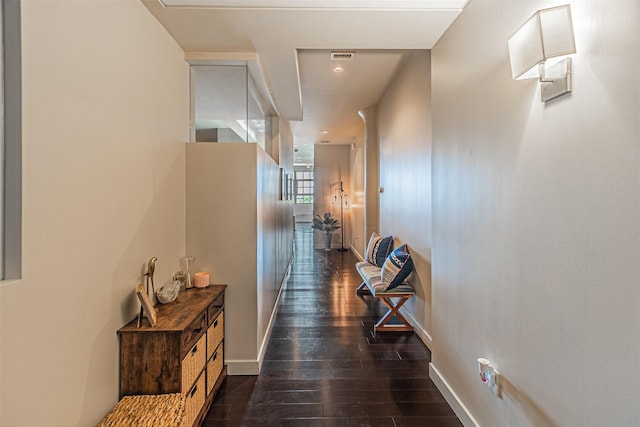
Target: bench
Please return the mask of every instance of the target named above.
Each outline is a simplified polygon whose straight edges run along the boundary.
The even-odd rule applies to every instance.
[[[404,282],[390,289],[384,290],[384,286],[381,274],[382,268],[370,263],[366,261],[356,263],[356,269],[364,281],[356,290],[357,296],[370,295],[382,301],[389,309],[374,326],[374,331],[413,331],[413,327],[398,310],[411,298],[415,295],[415,289],[409,284]],[[387,323],[395,316],[401,323],[399,324]]]

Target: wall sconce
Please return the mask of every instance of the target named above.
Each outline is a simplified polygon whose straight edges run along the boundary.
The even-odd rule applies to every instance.
[[[565,56],[576,52],[570,5],[564,5],[537,11],[529,20],[524,23],[508,41],[509,54],[513,79],[538,78],[541,84],[541,101],[545,102],[571,91],[571,59]]]

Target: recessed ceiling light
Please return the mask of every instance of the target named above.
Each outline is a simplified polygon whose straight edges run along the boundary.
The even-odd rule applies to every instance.
[[[323,130],[322,132],[323,134],[327,134],[330,132],[327,130]]]
[[[334,72],[342,72],[344,69],[344,67],[340,65],[336,66],[333,69]]]

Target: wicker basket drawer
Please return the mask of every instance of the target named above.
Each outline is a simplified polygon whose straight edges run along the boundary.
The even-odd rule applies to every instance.
[[[203,335],[187,354],[181,362],[182,372],[182,391],[184,393],[191,389],[194,382],[205,366],[206,358],[206,335]]]
[[[191,427],[191,424],[187,425],[183,423],[185,414],[184,401],[183,396],[177,392],[173,394],[125,396],[100,423],[97,427],[145,427],[149,426],[160,427]]]
[[[224,312],[222,311],[213,322],[207,331],[207,359],[210,359],[214,352],[222,341],[224,336]]]
[[[185,395],[185,426],[192,427],[205,402],[205,376],[201,375],[191,390]]]
[[[223,370],[223,363],[224,359],[223,354],[223,345],[221,344],[213,354],[207,365],[207,395],[209,395],[213,389],[215,384]]]

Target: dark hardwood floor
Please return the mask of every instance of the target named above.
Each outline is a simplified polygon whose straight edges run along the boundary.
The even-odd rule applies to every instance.
[[[428,376],[429,351],[414,333],[373,333],[373,325],[385,310],[383,305],[369,297],[357,297],[355,291],[361,281],[354,267],[356,260],[350,252],[314,250],[312,231],[309,226],[297,225],[294,262],[288,283],[281,296],[277,316],[260,376],[228,376],[202,425],[207,427],[222,426],[316,426],[331,427],[370,426],[377,427],[458,426],[462,425]]]

